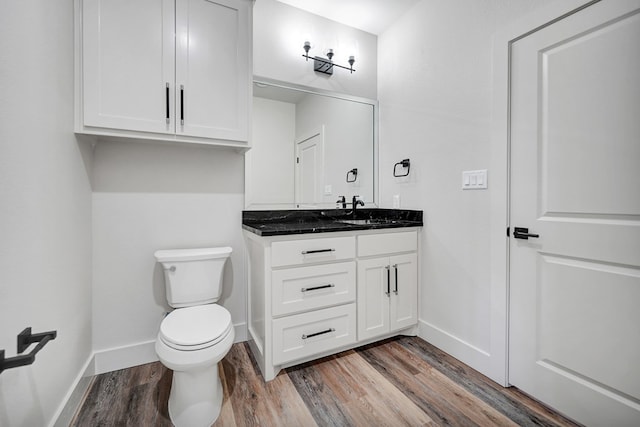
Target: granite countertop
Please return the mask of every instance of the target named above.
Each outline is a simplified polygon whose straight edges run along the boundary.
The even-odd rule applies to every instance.
[[[356,210],[356,218],[353,217],[351,209],[303,210],[243,211],[242,222],[242,228],[260,236],[271,236],[363,230],[414,227],[423,226],[423,212],[416,210],[386,209],[378,209],[362,208]]]

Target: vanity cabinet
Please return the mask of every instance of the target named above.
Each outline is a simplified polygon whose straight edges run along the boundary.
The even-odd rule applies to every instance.
[[[248,231],[244,232],[247,245],[249,280],[249,305],[248,322],[249,344],[266,380],[272,380],[281,368],[320,357],[400,333],[416,334],[414,328],[417,324],[417,289],[418,277],[417,254],[417,232],[415,228],[409,231],[388,230],[309,234],[261,237]]]
[[[187,142],[240,146],[248,146],[249,112],[251,93],[251,1],[244,0],[76,0],[76,132],[80,133]]]
[[[399,232],[391,234],[379,234],[358,236],[358,277],[357,281],[358,303],[358,339],[363,340],[376,337],[417,324],[417,236],[415,232]]]

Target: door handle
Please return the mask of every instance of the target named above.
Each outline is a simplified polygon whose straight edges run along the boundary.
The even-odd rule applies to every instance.
[[[514,228],[514,232],[513,234],[514,238],[528,240],[528,238],[539,238],[538,234],[529,233],[529,228],[516,227]]]
[[[390,298],[390,292],[391,294],[390,287],[390,266],[388,265],[386,266],[385,266],[387,278],[387,289],[385,293],[387,296],[388,297]]]
[[[166,123],[170,125],[170,112],[169,97],[170,85],[167,81],[166,83],[165,90],[166,118]]]
[[[394,267],[395,275],[395,285],[394,283],[395,288],[394,291],[395,295],[398,295],[398,264],[394,264],[393,267]]]
[[[184,85],[180,85],[180,124],[183,125],[184,125]]]

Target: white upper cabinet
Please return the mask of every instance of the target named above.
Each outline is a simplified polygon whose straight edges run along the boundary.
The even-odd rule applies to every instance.
[[[77,35],[76,132],[103,135],[248,147],[249,109],[251,95],[251,1],[244,0],[77,0]]]

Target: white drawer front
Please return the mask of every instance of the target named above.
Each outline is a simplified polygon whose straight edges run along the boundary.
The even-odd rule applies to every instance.
[[[272,271],[272,312],[273,316],[297,313],[355,301],[356,295],[356,265],[354,261],[333,264],[308,266]]]
[[[381,255],[402,252],[417,251],[417,231],[410,231],[408,232],[402,232],[383,234],[364,235],[358,236],[358,257]]]
[[[299,265],[339,260],[351,259],[355,257],[355,236],[337,237],[329,238],[309,239],[275,242],[272,245],[272,267],[292,265]]]
[[[274,366],[317,354],[356,342],[356,305],[354,303],[346,305],[285,317],[273,320],[273,360]]]

